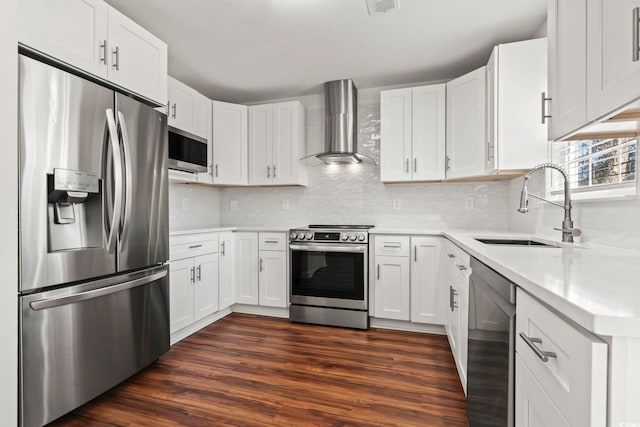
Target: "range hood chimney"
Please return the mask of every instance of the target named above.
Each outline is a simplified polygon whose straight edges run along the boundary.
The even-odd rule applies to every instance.
[[[351,79],[324,82],[325,106],[325,151],[314,156],[326,164],[338,164],[359,163],[363,161],[375,162],[371,157],[357,153],[357,89]]]

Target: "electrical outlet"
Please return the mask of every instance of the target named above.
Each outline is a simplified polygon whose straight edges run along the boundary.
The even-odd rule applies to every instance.
[[[236,200],[232,200],[231,202],[230,200],[230,210],[237,210],[237,202]]]
[[[465,209],[473,209],[474,207],[474,197],[472,196],[467,196],[465,199]]]
[[[394,198],[392,203],[394,211],[395,210],[399,210],[400,208],[400,199],[396,199]]]
[[[181,208],[184,212],[184,210],[188,210],[189,205],[188,200],[189,199],[183,198],[181,200]]]
[[[283,210],[288,210],[289,208],[289,200],[287,199],[283,199],[281,202],[281,206]]]

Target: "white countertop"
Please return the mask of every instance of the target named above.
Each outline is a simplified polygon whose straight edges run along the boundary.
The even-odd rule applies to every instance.
[[[573,244],[562,244],[561,248],[503,246],[487,245],[476,241],[473,237],[498,237],[502,236],[530,238],[544,241],[537,236],[482,232],[473,233],[452,231],[443,233],[447,238],[474,257],[510,280],[557,311],[593,333],[604,336],[640,337],[640,253],[593,245]]]
[[[173,236],[213,232],[234,231],[248,231],[275,232],[287,232],[291,229],[296,227],[284,226],[254,225],[220,225],[213,227],[192,228],[176,229],[170,230],[169,235]]]

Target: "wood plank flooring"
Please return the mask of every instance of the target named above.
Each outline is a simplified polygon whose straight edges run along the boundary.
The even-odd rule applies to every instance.
[[[411,426],[466,426],[465,399],[446,337],[442,336],[377,329],[365,331],[292,323],[287,320],[234,313],[174,345],[171,350],[148,368],[51,425],[58,426],[209,426],[226,425],[249,426],[369,426],[388,425]]]

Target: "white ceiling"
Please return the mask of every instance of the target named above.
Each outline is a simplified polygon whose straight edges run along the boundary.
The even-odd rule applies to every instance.
[[[489,56],[491,47],[496,44],[530,38],[546,19],[546,0],[399,0],[400,9],[379,15],[368,16],[365,0],[106,0],[112,5],[169,44],[169,74],[213,99],[243,103],[320,93],[322,82],[344,78],[353,78],[358,89],[453,78],[484,64]]]

